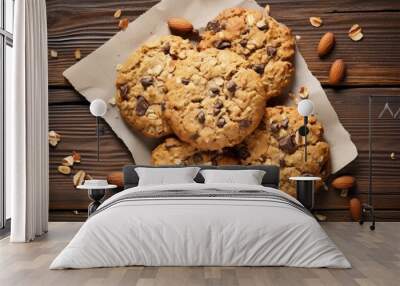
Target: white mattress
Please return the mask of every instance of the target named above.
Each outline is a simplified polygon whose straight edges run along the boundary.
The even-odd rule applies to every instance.
[[[229,184],[182,184],[178,185],[139,187],[126,190],[110,198],[101,205],[98,213],[88,219],[68,245],[51,264],[49,269],[105,267],[136,265],[155,266],[278,266],[351,268],[350,264],[313,217],[290,204],[286,204],[278,201],[255,198],[217,197],[195,197],[147,198],[128,200],[122,200],[138,192],[152,191],[179,190],[203,191],[261,190],[289,201],[299,204],[296,200],[278,190],[261,186]]]

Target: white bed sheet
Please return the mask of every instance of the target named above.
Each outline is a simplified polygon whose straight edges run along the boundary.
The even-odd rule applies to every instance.
[[[278,190],[261,186],[230,184],[193,184],[135,187],[122,192],[105,201],[99,208],[103,210],[87,220],[69,244],[51,264],[50,269],[108,267],[134,265],[157,266],[278,266],[350,268],[350,263],[327,235],[316,220],[311,216],[290,205],[253,198],[172,198],[132,200],[113,204],[116,200],[135,192],[173,190],[205,190],[209,189],[226,190],[261,190],[287,198],[292,201],[298,201]]]

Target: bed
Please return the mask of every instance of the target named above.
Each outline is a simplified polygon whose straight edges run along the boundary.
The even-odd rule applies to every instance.
[[[229,183],[204,183],[204,176],[198,173],[194,179],[195,183],[166,184],[138,186],[139,177],[136,171],[138,166],[125,166],[124,171],[125,190],[106,200],[84,224],[72,240],[50,265],[50,269],[109,267],[137,265],[152,266],[277,266],[351,268],[350,264],[314,218],[298,201],[279,190],[279,168],[272,166],[198,166],[203,170],[251,170],[260,170],[265,172],[261,179],[261,185]]]

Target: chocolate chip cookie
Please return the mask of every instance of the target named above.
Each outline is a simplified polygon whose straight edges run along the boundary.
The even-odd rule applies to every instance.
[[[255,70],[262,78],[265,89],[269,96],[277,96],[281,94],[283,89],[290,83],[294,71],[293,60],[295,52],[295,41],[290,29],[277,21],[271,17],[265,12],[264,13],[254,10],[242,8],[231,8],[223,11],[213,20],[207,24],[206,29],[201,35],[202,39],[199,45],[199,49],[202,50],[212,47],[219,49],[228,49],[244,57],[248,62],[249,66]]]
[[[239,163],[238,159],[234,157],[233,153],[229,153],[229,150],[223,151],[201,151],[187,143],[185,143],[173,137],[171,137],[166,139],[163,143],[156,147],[152,152],[152,164],[155,165],[221,165],[236,165]]]
[[[268,98],[263,88],[260,77],[251,69],[245,68],[246,62],[242,57],[228,50],[220,50],[211,48],[200,52],[190,52],[185,60],[178,62],[172,78],[167,81],[167,102],[165,114],[174,132],[181,140],[190,144],[198,150],[218,150],[238,144],[257,127],[263,116],[266,102]]]
[[[171,75],[175,67],[176,62],[187,57],[187,51],[192,50],[193,46],[188,41],[176,36],[170,36],[162,37],[154,41],[146,43],[133,53],[118,70],[116,82],[117,90],[116,99],[116,103],[124,120],[132,127],[141,132],[146,136],[156,138],[171,134],[172,130],[167,123],[164,117],[165,98],[166,90],[165,82]]]
[[[296,107],[291,107],[277,106],[277,107],[267,107],[263,120],[255,132],[245,139],[242,143],[235,147],[242,164],[251,165],[256,165],[263,164],[280,166],[281,171],[280,176],[280,189],[296,197],[295,183],[290,181],[288,177],[309,174],[326,178],[329,173],[329,145],[323,140],[323,126],[317,121],[315,116],[310,116],[308,126],[309,132],[307,136],[307,162],[304,161],[304,138],[299,134],[298,130],[303,124],[303,117],[298,114]]]

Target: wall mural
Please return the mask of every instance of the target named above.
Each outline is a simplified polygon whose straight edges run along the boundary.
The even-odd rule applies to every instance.
[[[196,10],[196,5],[188,3],[184,8],[177,8],[169,1],[164,1],[163,16],[159,16],[161,5],[156,5],[136,20],[130,23],[121,8],[113,14],[120,31],[97,50],[83,57],[80,48],[76,49],[74,55],[77,62],[62,73],[74,88],[90,102],[102,99],[107,105],[107,111],[103,117],[108,127],[121,139],[137,164],[170,165],[275,165],[280,167],[281,173],[280,182],[281,190],[296,197],[295,184],[288,178],[307,174],[323,178],[317,188],[327,190],[329,185],[338,190],[337,195],[345,198],[349,197],[348,190],[356,186],[355,178],[351,176],[330,176],[345,167],[357,157],[357,150],[349,135],[340,122],[332,105],[317,79],[312,75],[296,46],[296,36],[287,27],[270,16],[269,6],[262,9],[253,1],[218,1],[219,16],[209,19],[216,8],[212,5],[200,13]],[[62,158],[57,169],[60,174],[70,176],[74,186],[79,186],[85,180],[93,177],[90,170],[83,170],[79,167],[82,153],[77,145],[68,156]],[[329,75],[329,82],[333,85],[340,84],[345,76],[345,64],[341,59],[333,62]],[[335,38],[331,32],[322,36],[318,46],[318,54],[322,60],[333,50]],[[311,100],[315,108],[307,118],[307,138],[300,132],[306,119],[297,111],[297,104],[303,100]],[[56,129],[49,132],[49,142],[55,149],[63,139],[63,134]],[[349,36],[355,43],[363,37],[361,28],[357,26],[349,30]],[[108,179],[121,185],[121,173],[110,173]],[[321,18],[311,18],[311,24],[315,27],[321,25]],[[104,127],[96,130],[101,142],[104,132]],[[57,50],[50,50],[50,57],[58,58]],[[350,203],[360,209],[360,200]],[[385,107],[391,114],[395,116],[389,107]]]

